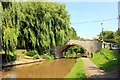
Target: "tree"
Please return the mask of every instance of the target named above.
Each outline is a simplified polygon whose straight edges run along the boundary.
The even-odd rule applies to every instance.
[[[103,40],[103,41],[110,42],[114,42],[114,32],[112,31],[103,31],[103,33],[101,31],[99,35],[98,35],[100,40],[104,39]],[[103,34],[103,36],[101,35]]]
[[[70,25],[70,16],[66,10],[64,4],[55,3],[51,2],[29,2],[23,3],[25,2],[20,2],[18,3],[12,3],[12,5],[8,7],[7,8],[4,4],[3,6],[5,6],[4,11],[4,15],[2,20],[3,28],[3,37],[2,35],[3,43],[3,49],[5,50],[6,54],[9,54],[9,52],[14,52],[14,49],[17,48],[23,48],[27,50],[36,50],[40,53],[38,54],[44,54],[44,52],[49,52],[51,48],[62,45],[68,40],[72,38],[76,38],[77,37],[76,30],[75,32],[74,28],[70,28],[69,23]],[[6,4],[8,3],[3,3]]]
[[[120,42],[120,28],[118,28],[118,29],[115,33],[115,40],[118,42]]]
[[[12,6],[12,2],[9,2],[12,0],[8,0],[8,3],[7,1],[5,2],[1,2],[3,9],[10,8]]]

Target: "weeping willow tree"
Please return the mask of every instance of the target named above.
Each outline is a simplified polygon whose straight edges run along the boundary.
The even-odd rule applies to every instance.
[[[20,2],[18,3],[12,3],[12,4],[9,8],[5,8],[4,10],[3,23],[3,39],[3,49],[5,50],[6,54],[9,54],[9,51],[14,52],[14,49],[18,48],[22,49],[21,48],[28,50],[34,50],[36,49],[41,55],[45,50],[50,51],[51,48],[62,45],[68,40],[71,38],[76,38],[77,36],[75,31],[74,28],[70,27],[70,16],[66,9],[65,8],[65,4],[61,4],[50,2]]]

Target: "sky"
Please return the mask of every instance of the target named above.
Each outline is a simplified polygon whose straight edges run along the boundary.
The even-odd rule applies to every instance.
[[[107,30],[116,31],[118,28],[118,19],[115,18],[118,18],[118,3],[116,2],[68,2],[64,4],[66,4],[66,9],[69,13],[70,15],[70,19],[71,23],[70,26],[74,28],[76,31],[78,36],[79,36],[86,39],[91,39],[95,37],[97,37],[97,36],[102,30],[102,28],[104,28],[103,30]],[[108,19],[114,19],[112,20],[107,21],[103,21],[92,23],[76,24],[74,23],[86,22],[97,21],[102,20],[106,20]],[[103,23],[102,25],[100,24]]]

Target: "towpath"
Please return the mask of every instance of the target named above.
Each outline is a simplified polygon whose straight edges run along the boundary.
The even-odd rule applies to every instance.
[[[103,70],[102,70],[98,67],[88,58],[81,58],[83,62],[86,74],[87,77],[90,78],[118,78],[118,72],[116,71],[109,72],[107,73]]]

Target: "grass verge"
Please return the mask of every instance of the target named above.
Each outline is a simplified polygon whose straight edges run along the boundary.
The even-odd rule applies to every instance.
[[[118,66],[118,55],[112,51],[110,50],[108,49],[110,48],[105,48],[103,49],[99,52],[93,55],[95,56],[92,58],[90,58],[96,65],[102,69],[107,72],[110,71],[111,71],[118,68],[119,64]]]
[[[69,80],[70,79],[74,79],[77,80],[75,79],[81,80],[79,79],[86,80],[87,78],[87,76],[85,74],[83,63],[81,59],[79,58],[78,58],[76,63],[71,70],[65,77],[65,79]]]

